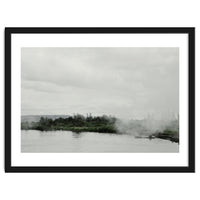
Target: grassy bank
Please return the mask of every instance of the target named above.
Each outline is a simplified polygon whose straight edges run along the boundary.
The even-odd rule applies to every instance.
[[[92,132],[109,133],[117,133],[117,132],[114,127],[106,125],[104,126],[99,126],[91,127],[93,126],[87,127],[76,127],[60,126],[53,126],[49,127],[37,126],[34,128],[35,130],[46,131],[50,131],[61,130],[77,132],[77,133],[82,132]]]
[[[167,129],[162,132],[156,133],[151,135],[150,138],[158,138],[172,141],[173,142],[179,143],[179,135],[178,131],[174,131]]]

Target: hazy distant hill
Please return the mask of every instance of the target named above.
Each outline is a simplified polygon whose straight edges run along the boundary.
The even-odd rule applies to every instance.
[[[41,117],[48,118],[54,120],[58,118],[67,118],[70,116],[68,115],[23,115],[25,116],[21,116],[21,122],[37,122],[39,121]]]

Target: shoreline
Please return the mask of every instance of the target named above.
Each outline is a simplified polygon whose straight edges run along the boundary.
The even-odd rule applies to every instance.
[[[158,134],[154,134],[150,137],[156,136],[154,137],[166,140],[170,140],[172,142],[178,143],[179,145],[179,136],[177,135],[172,135],[164,133],[156,133]]]

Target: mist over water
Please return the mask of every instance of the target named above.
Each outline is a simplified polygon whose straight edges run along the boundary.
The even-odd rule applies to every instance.
[[[179,129],[179,124],[178,119],[174,118],[175,119],[155,119],[147,118],[149,119],[133,120],[117,119],[115,123],[116,128],[120,133],[132,135],[137,136],[147,136],[151,135],[155,133],[162,132],[167,129],[169,129],[172,131],[178,131]]]

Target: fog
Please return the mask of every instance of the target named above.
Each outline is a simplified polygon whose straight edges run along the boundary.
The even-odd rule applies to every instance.
[[[83,114],[92,113],[92,115],[111,115],[121,119],[141,119],[146,118],[151,115],[158,119],[168,118],[173,116],[179,112],[179,48],[91,48],[21,48],[21,80],[21,102],[22,115],[34,115],[61,114],[72,115],[75,113]]]
[[[171,131],[175,131],[178,132],[179,130],[179,122],[177,117],[173,117],[175,118],[167,119],[150,119],[150,118],[139,120],[129,120],[117,119],[115,125],[119,133],[127,134],[137,136],[147,136],[151,135],[155,133],[162,132],[168,129]]]

